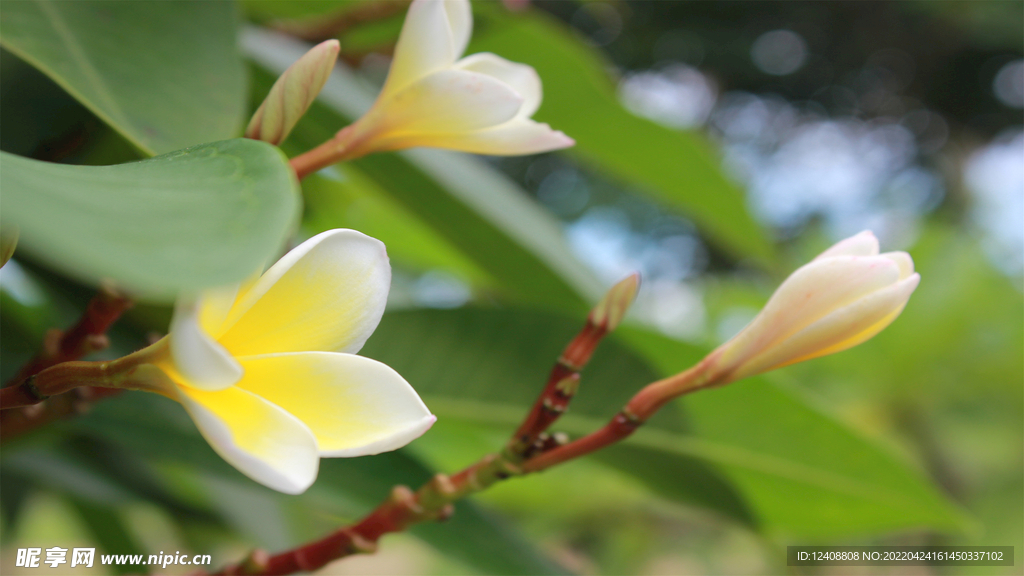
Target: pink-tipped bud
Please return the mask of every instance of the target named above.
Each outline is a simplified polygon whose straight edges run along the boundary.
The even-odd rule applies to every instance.
[[[604,297],[591,312],[589,318],[590,322],[608,332],[612,331],[618,326],[636,297],[640,284],[641,278],[639,273],[634,273],[618,283],[609,290]]]
[[[263,102],[253,116],[245,132],[246,137],[278,145],[285,139],[315,99],[328,79],[336,61],[341,46],[337,40],[328,40],[314,47],[288,68],[278,79]]]
[[[878,241],[868,230],[838,243],[795,272],[781,284],[759,315],[743,330],[714,353],[711,367],[712,379],[720,383],[735,380],[806,360],[842,351],[868,340],[887,326],[900,314],[920,280],[909,255],[904,252],[879,253]]]

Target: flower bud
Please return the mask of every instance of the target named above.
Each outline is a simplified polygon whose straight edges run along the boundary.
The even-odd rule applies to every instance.
[[[287,136],[315,99],[325,84],[333,68],[340,49],[338,40],[328,40],[314,47],[288,68],[278,79],[263,102],[253,116],[245,132],[246,137],[277,145],[284,141]]]
[[[792,274],[776,291],[758,316],[736,336],[712,353],[709,379],[720,384],[754,375],[795,363],[845,350],[869,339],[886,327],[900,314],[920,280],[909,255],[904,252],[879,253],[878,241],[869,230],[837,243]]]
[[[592,324],[602,328],[607,332],[613,331],[622,320],[635,298],[640,284],[640,273],[634,273],[612,287],[590,313],[589,319]]]

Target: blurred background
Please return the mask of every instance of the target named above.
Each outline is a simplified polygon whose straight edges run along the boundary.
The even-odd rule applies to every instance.
[[[219,461],[175,404],[138,393],[99,403],[86,415],[5,441],[0,468],[4,573],[12,573],[16,547],[88,544],[116,553],[174,551],[213,553],[215,567],[238,559],[253,545],[279,551],[364,514],[395,483],[416,485],[433,470],[454,472],[503,443],[588,307],[603,289],[637,269],[645,281],[624,333],[601,347],[563,428],[575,435],[595,428],[643,383],[683,369],[747,324],[784,276],[830,244],[865,229],[874,230],[884,251],[908,250],[923,280],[902,316],[878,337],[852,350],[686,399],[628,446],[533,477],[505,482],[461,505],[451,522],[387,538],[376,555],[345,560],[323,570],[331,574],[551,573],[613,574],[1020,574],[1024,523],[1024,3],[1011,1],[879,2],[508,1],[474,3],[475,29],[468,53],[487,51],[534,66],[544,82],[545,102],[536,117],[578,140],[576,149],[533,157],[489,158],[431,151],[378,155],[322,171],[303,182],[305,209],[298,239],[332,227],[354,227],[386,242],[395,270],[389,312],[363,353],[390,363],[416,387],[441,420],[427,435],[399,453],[350,461],[324,460],[318,484],[299,499],[270,493]],[[359,113],[383,81],[406,2],[242,2],[238,32],[248,75],[250,112],[308,41],[339,37],[343,61],[321,98],[282,148],[291,156],[325,140]],[[110,164],[143,157],[139,150],[45,76],[5,50],[0,68],[0,149],[36,159],[77,164]],[[37,348],[46,328],[71,324],[93,291],[18,253],[0,272],[2,371],[6,379]],[[1015,567],[786,568],[786,545],[819,544],[967,544],[1015,546]],[[150,304],[138,306],[117,330],[111,355],[126,353],[167,328],[168,308]]]

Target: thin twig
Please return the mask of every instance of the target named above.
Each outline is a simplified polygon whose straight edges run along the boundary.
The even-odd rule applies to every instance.
[[[50,330],[44,338],[42,350],[22,367],[17,374],[6,383],[5,387],[22,383],[30,377],[56,364],[80,359],[88,354],[102,350],[109,346],[109,340],[106,334],[112,324],[126,311],[133,306],[133,301],[110,286],[103,286],[91,300],[79,321],[65,332],[57,329]]]
[[[50,330],[44,338],[42,349],[37,355],[25,364],[0,392],[0,405],[5,409],[0,412],[0,439],[7,441],[14,437],[64,417],[83,412],[90,403],[98,399],[120,393],[120,390],[86,387],[79,388],[71,393],[56,396],[44,402],[45,398],[54,394],[41,392],[32,381],[36,375],[61,363],[77,360],[86,355],[104,349],[110,344],[106,334],[110,327],[133,303],[130,299],[109,286],[104,286],[90,301],[78,322],[66,331]],[[8,406],[29,406],[16,410],[5,410]]]
[[[426,521],[444,519],[453,514],[453,503],[470,494],[481,491],[499,481],[522,474],[534,455],[560,450],[558,442],[550,442],[545,432],[567,407],[575,392],[579,377],[578,372],[589,360],[600,340],[618,324],[636,293],[640,276],[634,275],[613,287],[588,317],[586,325],[567,347],[551,372],[546,386],[507,446],[500,453],[490,454],[451,477],[439,473],[415,492],[404,486],[395,487],[389,498],[357,523],[340,529],[320,540],[272,556],[261,550],[256,550],[240,563],[226,568],[215,574],[280,575],[316,570],[335,560],[357,553],[371,553],[376,550],[378,541],[384,534],[402,531],[414,524]]]

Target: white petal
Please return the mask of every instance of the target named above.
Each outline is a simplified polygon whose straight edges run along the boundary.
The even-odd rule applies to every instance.
[[[227,328],[218,341],[236,357],[280,352],[323,351],[357,352],[376,327],[383,313],[390,285],[391,271],[385,247],[380,241],[353,230],[330,230],[311,238],[287,254],[266,272],[236,303],[226,322]]]
[[[449,25],[452,35],[455,58],[458,58],[465,50],[471,37],[473,23],[471,6],[469,0],[445,0],[444,4]]]
[[[179,400],[189,413],[201,433],[220,456],[250,478],[273,489],[290,494],[301,494],[312,484],[317,475],[319,463],[318,447],[312,432],[299,420],[281,408],[247,391],[235,387],[215,392],[207,392],[178,387]]]
[[[193,387],[205,390],[220,390],[231,386],[242,377],[242,368],[225,348],[213,339],[201,325],[199,318],[199,305],[194,301],[181,299],[176,306],[170,326],[169,340],[173,369],[185,383]]]
[[[407,146],[426,146],[456,150],[478,154],[499,155],[520,155],[541,153],[573,146],[575,141],[559,131],[552,130],[548,125],[528,120],[516,119],[494,128],[468,132],[426,135],[413,139],[406,139]]]
[[[919,275],[915,275],[861,298],[852,303],[837,309],[788,338],[776,346],[770,348],[742,365],[733,377],[740,378],[809,359],[834,353],[850,348],[871,338],[891,323],[903,309],[919,282]]]
[[[462,70],[447,69],[435,72],[417,80],[392,96],[381,111],[386,135],[413,133],[455,132],[493,127],[513,118],[522,106],[523,99],[513,88],[501,81],[488,75]]]
[[[479,53],[464,58],[455,64],[456,68],[484,74],[494,77],[512,87],[524,100],[516,118],[530,118],[540,106],[542,99],[542,86],[540,78],[531,66],[519,63],[515,63],[490,53]]]
[[[814,259],[817,260],[839,256],[873,256],[879,254],[879,244],[877,239],[870,230],[865,230],[851,237],[842,240],[820,254]]]
[[[409,7],[395,50],[390,71],[381,96],[393,94],[426,75],[451,66],[455,61],[461,52],[457,51],[448,12],[443,0],[415,0]]]
[[[436,421],[414,390],[398,373],[383,363],[356,355],[325,352],[307,352],[249,357],[240,359],[247,373],[238,386],[274,403],[296,416],[311,429],[317,440],[322,456],[359,456],[394,450],[408,443],[425,432]]]
[[[909,254],[905,252],[890,252],[879,255],[882,257],[887,258],[895,262],[899,267],[901,279],[909,278],[914,272],[914,266],[913,261]]]
[[[782,283],[756,318],[729,342],[723,345],[725,351],[721,358],[723,369],[730,369],[779,344],[787,338],[835,310],[900,280],[898,265],[886,258],[873,257],[837,256],[813,261],[797,270]]]
[[[224,323],[238,296],[240,289],[239,284],[228,287],[204,291],[201,297],[197,303],[199,324],[205,332],[215,339],[223,332]]]

